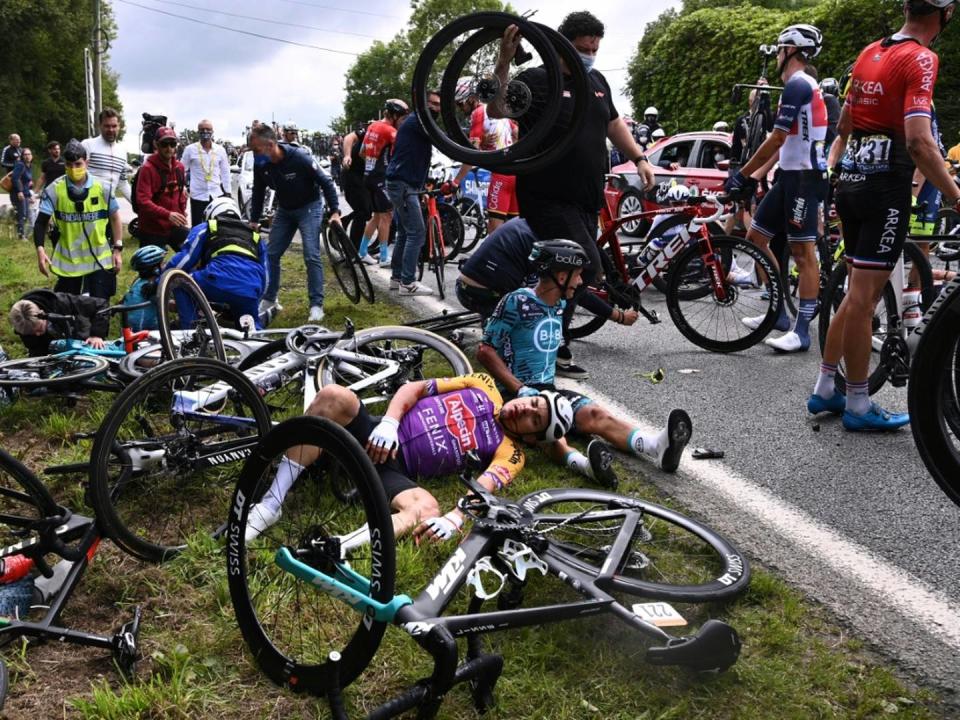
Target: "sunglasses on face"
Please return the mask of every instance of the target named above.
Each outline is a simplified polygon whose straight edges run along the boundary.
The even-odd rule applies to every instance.
[[[176,147],[177,143],[176,141],[163,141],[159,143],[158,142],[159,147]]]

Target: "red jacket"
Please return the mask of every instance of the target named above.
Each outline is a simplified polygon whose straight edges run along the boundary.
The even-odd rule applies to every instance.
[[[172,211],[186,215],[187,197],[185,185],[185,169],[181,162],[174,158],[171,167],[163,167],[159,154],[155,153],[148,156],[147,160],[138,172],[136,192],[139,211],[138,215],[140,231],[147,234],[169,237],[173,227],[168,217]],[[162,187],[162,181],[167,185]]]

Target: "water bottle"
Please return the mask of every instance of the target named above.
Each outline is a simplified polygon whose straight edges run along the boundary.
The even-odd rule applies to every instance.
[[[907,287],[902,291],[903,305],[902,320],[904,325],[908,330],[912,330],[921,324],[922,314],[920,306],[920,298],[921,292],[919,288],[913,287]]]
[[[256,384],[262,395],[263,395],[279,388],[284,384],[284,377],[282,373],[278,371],[269,374],[258,380],[257,380]]]
[[[651,239],[639,256],[637,265],[642,268],[647,266],[660,252],[665,245],[670,241],[670,237],[658,236]]]

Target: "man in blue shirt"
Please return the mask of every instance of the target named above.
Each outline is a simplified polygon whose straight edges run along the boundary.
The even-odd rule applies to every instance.
[[[394,153],[386,172],[386,192],[397,213],[397,236],[391,264],[390,290],[398,290],[401,295],[432,295],[432,289],[416,281],[415,277],[418,259],[425,240],[426,234],[419,196],[413,193],[420,191],[426,181],[432,153],[432,145],[415,112],[412,112],[397,130]],[[440,110],[440,98],[438,93],[430,91],[428,95],[428,108],[435,116]]]
[[[307,273],[307,288],[310,307],[309,322],[318,322],[323,319],[324,281],[320,239],[324,205],[320,193],[321,188],[331,211],[330,221],[340,224],[340,216],[337,192],[334,183],[320,168],[316,160],[296,146],[278,142],[273,129],[264,124],[251,130],[250,144],[257,158],[255,169],[250,219],[252,228],[258,231],[266,188],[271,186],[276,192],[277,211],[271,226],[268,250],[269,278],[259,309],[261,313],[280,310],[277,297],[280,286],[280,258],[289,246],[296,231],[300,230],[303,252]]]

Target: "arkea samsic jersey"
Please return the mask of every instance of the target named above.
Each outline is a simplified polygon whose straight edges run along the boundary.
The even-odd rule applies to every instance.
[[[808,170],[826,170],[826,161],[824,148],[828,125],[826,107],[818,84],[811,76],[801,70],[791,76],[785,86],[781,97],[774,128],[787,133],[787,138],[780,150],[780,168],[785,171]]]
[[[523,451],[517,443],[506,436],[497,419],[503,402],[492,378],[484,374],[474,374],[452,378],[428,381],[428,397],[421,398],[401,419],[397,435],[407,470],[415,477],[436,477],[466,469],[466,454],[473,450],[488,467],[483,474],[491,476],[498,487],[506,486],[523,468],[525,461]]]

